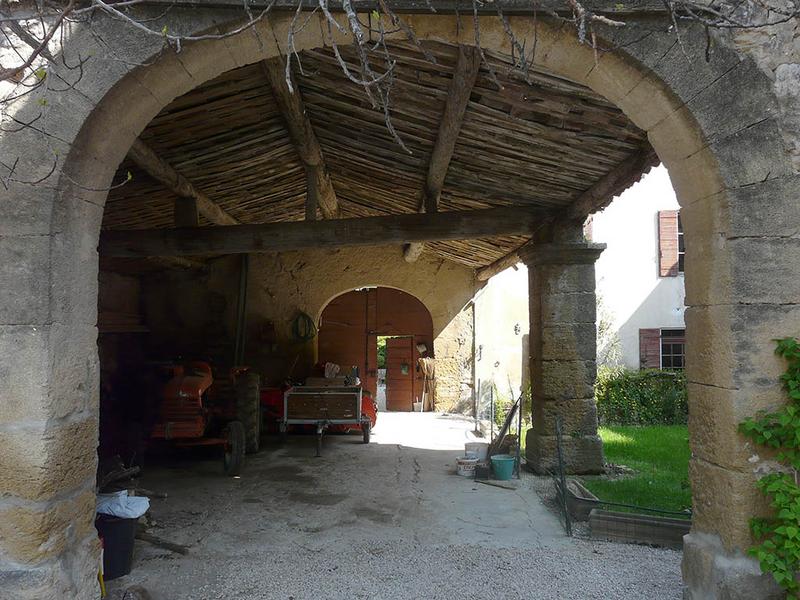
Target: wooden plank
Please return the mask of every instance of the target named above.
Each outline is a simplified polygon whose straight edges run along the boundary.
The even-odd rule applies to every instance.
[[[654,150],[649,145],[625,160],[599,180],[590,188],[579,196],[566,210],[566,218],[573,220],[584,220],[591,214],[608,206],[616,195],[620,194],[637,181],[654,166],[658,164],[659,160]]]
[[[309,195],[314,195],[323,217],[329,219],[338,218],[339,209],[337,197],[325,164],[321,148],[307,114],[297,83],[293,81],[293,90],[289,89],[283,59],[279,58],[261,62],[275,99],[286,122],[287,129],[309,177]]]
[[[516,249],[515,250],[490,264],[476,271],[476,279],[479,281],[486,281],[495,275],[511,267],[515,268],[518,263],[522,262]]]
[[[467,106],[480,69],[481,56],[475,47],[459,46],[456,64],[448,93],[447,101],[440,122],[437,138],[429,161],[427,175],[422,194],[421,210],[431,213],[438,211],[439,199],[462,125]],[[408,244],[404,250],[404,257],[407,262],[414,262],[419,259],[424,249],[424,243]]]
[[[235,225],[239,221],[231,216],[158,155],[155,151],[137,137],[128,153],[128,157],[151,176],[164,185],[176,195],[182,198],[190,198],[196,201],[198,211],[211,222],[220,225]]]
[[[101,233],[100,252],[105,256],[137,257],[152,256],[181,256],[282,251],[313,247],[318,248],[352,246],[384,245],[437,240],[456,240],[505,235],[529,235],[544,219],[553,217],[547,211],[513,208],[498,208],[486,210],[444,212],[429,214],[408,214],[349,219],[341,219],[195,228],[135,230],[108,230]]]

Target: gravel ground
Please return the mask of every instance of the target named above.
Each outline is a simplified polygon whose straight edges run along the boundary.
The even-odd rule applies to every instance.
[[[154,600],[382,598],[394,600],[423,598],[630,599],[681,599],[680,552],[565,537],[557,519],[541,502],[536,491],[544,484],[537,478],[528,475],[511,490],[482,485],[455,475],[455,459],[468,436],[469,422],[433,415],[382,414],[371,445],[363,447],[354,436],[327,437],[323,458],[313,459],[312,438],[293,437],[285,447],[271,445],[249,460],[240,480],[223,478],[216,460],[185,461],[148,469],[142,486],[169,493],[168,500],[154,500],[152,511],[156,524],[149,533],[192,548],[186,557],[137,541],[133,573],[110,583],[113,600],[118,600],[127,586],[137,584],[149,590]]]

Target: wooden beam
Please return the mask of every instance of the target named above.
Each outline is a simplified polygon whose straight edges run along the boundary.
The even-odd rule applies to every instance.
[[[198,212],[211,222],[220,225],[233,225],[239,222],[218,205],[163,159],[151,148],[141,140],[137,138],[128,152],[128,156],[136,165],[162,184],[180,198],[190,198],[196,202]]]
[[[272,89],[273,94],[286,123],[289,134],[309,177],[309,181],[314,181],[317,203],[324,218],[329,219],[338,218],[339,210],[337,197],[325,164],[321,148],[305,109],[297,84],[293,82],[293,90],[289,89],[283,59],[279,58],[262,61],[262,67]],[[309,185],[309,195],[313,192]]]
[[[210,254],[229,254],[286,251],[307,248],[384,245],[441,240],[471,239],[499,235],[529,235],[543,219],[552,218],[552,213],[516,208],[497,208],[484,210],[443,212],[430,214],[405,214],[363,218],[310,221],[276,222],[263,224],[174,229],[128,230],[108,230],[101,233],[100,252],[102,256],[135,257],[160,256],[186,256]]]
[[[659,164],[659,160],[653,149],[649,145],[624,161],[603,177],[588,190],[583,193],[565,209],[565,217],[570,220],[584,220],[591,214],[608,206],[616,195],[620,194],[636,182],[655,165]]]
[[[474,46],[467,47],[460,45],[458,49],[458,55],[443,114],[440,123],[437,138],[429,162],[427,175],[422,194],[421,211],[430,213],[437,212],[439,200],[446,176],[463,122],[466,109],[480,69],[481,59],[480,54]],[[424,249],[424,244],[410,244],[404,248],[404,259],[409,262],[416,262]]]
[[[156,257],[149,257],[147,260],[162,267],[170,269],[195,270],[207,270],[209,265],[199,260],[175,256],[158,256]]]
[[[518,263],[522,262],[519,256],[517,248],[509,253],[486,266],[476,270],[476,279],[479,281],[486,281],[495,275],[511,267],[515,267]]]

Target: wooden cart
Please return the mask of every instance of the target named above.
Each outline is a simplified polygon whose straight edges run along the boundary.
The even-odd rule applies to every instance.
[[[316,425],[316,456],[321,456],[322,437],[327,428],[332,425],[348,425],[359,426],[362,431],[364,444],[369,443],[371,431],[371,422],[368,415],[362,413],[362,388],[358,386],[295,386],[284,392],[284,403],[283,418],[280,424],[281,433],[285,435],[290,425]]]

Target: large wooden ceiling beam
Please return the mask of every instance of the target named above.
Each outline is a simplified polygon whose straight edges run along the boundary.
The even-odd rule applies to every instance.
[[[180,198],[193,200],[199,213],[211,222],[220,225],[233,225],[239,222],[194,185],[151,148],[141,140],[137,138],[128,152],[128,156],[136,165],[162,184]],[[176,208],[176,214],[185,214],[182,208]]]
[[[327,169],[319,142],[315,134],[311,123],[306,113],[299,89],[294,82],[294,90],[290,90],[286,77],[285,67],[281,58],[262,61],[262,66],[272,89],[274,97],[283,116],[291,139],[306,170],[308,185],[308,201],[307,214],[311,214],[312,204],[311,200],[315,200],[324,218],[329,219],[338,218],[339,212],[338,200]]]
[[[628,158],[596,182],[591,188],[584,192],[566,208],[564,216],[569,220],[584,220],[591,214],[608,206],[614,198],[640,179],[642,175],[658,164],[659,160],[654,150],[648,146]]]
[[[480,69],[480,54],[475,47],[459,46],[457,59],[437,137],[430,159],[420,205],[421,212],[437,213],[439,200],[449,166],[453,156],[458,136],[462,126],[466,109]],[[423,252],[424,244],[414,243],[405,247],[404,254],[406,261],[415,262]]]
[[[331,247],[383,245],[442,240],[470,239],[500,235],[530,235],[543,220],[552,217],[550,212],[516,208],[496,208],[484,210],[443,212],[430,214],[405,214],[362,218],[283,222],[218,227],[136,230],[108,230],[101,233],[100,252],[102,256],[115,257],[180,256],[268,252]]]

